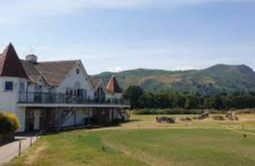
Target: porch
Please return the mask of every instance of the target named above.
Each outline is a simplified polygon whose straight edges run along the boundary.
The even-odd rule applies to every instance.
[[[128,115],[126,113],[130,106],[126,101],[120,99],[105,101],[99,101],[90,99],[82,95],[84,93],[72,94],[72,95],[60,93],[33,93],[27,92],[25,93],[20,93],[18,102],[16,106],[25,108],[26,112],[26,131],[35,130],[47,130],[53,128],[57,130],[61,130],[62,128],[67,126],[84,125],[94,122],[99,123],[110,122],[117,119],[124,120],[128,120]]]
[[[26,107],[25,112],[26,116],[25,121],[25,131],[29,132],[37,130],[42,131],[51,131],[49,130],[59,131],[65,128],[76,126],[82,126],[101,125],[110,124],[117,121],[125,121],[129,120],[129,111],[125,109],[121,108],[93,108],[71,107],[57,107],[53,108],[39,107]]]

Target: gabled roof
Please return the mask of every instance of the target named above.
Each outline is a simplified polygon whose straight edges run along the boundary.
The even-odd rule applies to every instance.
[[[94,89],[95,90],[96,90],[101,86],[105,92],[105,86],[102,79],[101,78],[93,77],[91,79]]]
[[[15,77],[28,79],[28,77],[20,61],[14,48],[12,44],[10,43],[5,49],[1,55],[0,56],[0,76],[2,76]]]
[[[88,76],[85,69],[84,68],[81,61],[79,60],[60,61],[42,62],[33,63],[28,61],[22,60],[21,61],[23,66],[31,82],[35,82],[41,77],[51,86],[59,86],[64,80],[69,73],[76,67],[80,65],[81,69],[86,73],[84,74]],[[87,78],[87,79],[92,89],[94,89],[94,87],[93,85],[90,77]]]
[[[40,73],[46,80],[51,86],[57,86],[61,84],[69,72],[73,69],[75,64],[79,61],[75,60],[72,60],[74,61],[63,61],[45,62],[37,63],[35,66]]]
[[[33,63],[29,62],[30,61],[21,60],[22,65],[25,70],[27,75],[28,75],[30,81],[34,82],[34,83],[39,79],[41,75],[40,73]]]
[[[28,61],[22,60],[22,64],[29,78],[32,82],[36,82],[38,79],[38,78],[42,76],[49,85],[54,86],[59,86],[63,81],[67,75],[75,66],[79,61],[77,60],[64,61],[60,61],[44,62],[32,63]]]
[[[98,86],[102,83],[102,79],[93,77],[91,79],[94,89],[96,89],[98,87],[100,87]]]
[[[11,43],[5,48],[4,53],[0,54],[0,76],[18,77],[23,78],[29,79],[32,82],[37,82],[38,78],[43,78],[44,81],[51,86],[59,86],[73,69],[77,66],[80,65],[84,74],[87,76],[87,73],[80,60],[61,61],[43,62],[33,62],[22,60],[19,59],[14,48],[12,44]],[[93,86],[89,77],[85,79],[89,79],[89,84],[93,89]]]
[[[122,93],[122,91],[119,85],[118,84],[118,83],[115,77],[113,76],[112,76],[109,81],[106,87],[106,89],[108,93],[113,93],[111,94],[116,93]]]

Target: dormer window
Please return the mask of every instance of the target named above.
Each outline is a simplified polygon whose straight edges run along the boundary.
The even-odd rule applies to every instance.
[[[5,84],[5,91],[13,91],[13,82],[11,81],[6,81]]]
[[[80,72],[79,68],[77,68],[76,71],[77,74],[81,73]]]

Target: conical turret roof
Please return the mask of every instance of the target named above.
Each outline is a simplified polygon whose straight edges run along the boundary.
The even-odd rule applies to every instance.
[[[112,76],[109,81],[106,87],[106,89],[108,93],[121,93],[122,91],[118,83],[116,78],[114,77],[116,76]]]
[[[1,55],[0,53],[0,76],[13,77],[23,78],[28,79],[28,77],[21,63],[20,59],[19,59],[15,50],[12,44],[10,43],[5,49]]]

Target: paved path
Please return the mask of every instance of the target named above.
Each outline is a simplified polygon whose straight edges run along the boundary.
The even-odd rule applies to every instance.
[[[19,155],[19,141],[21,141],[21,152],[23,152],[29,147],[31,143],[30,142],[34,143],[37,139],[38,138],[34,136],[32,137],[15,137],[16,141],[13,142],[2,146],[0,146],[0,165],[4,165],[3,164],[8,162],[15,157]]]

